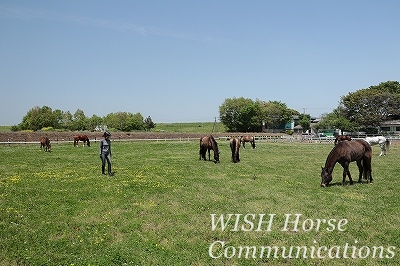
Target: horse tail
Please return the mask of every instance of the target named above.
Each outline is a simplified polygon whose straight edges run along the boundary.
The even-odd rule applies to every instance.
[[[234,137],[231,140],[230,145],[232,156],[232,160],[235,164],[237,162],[238,144],[239,144],[238,141],[239,141],[238,138]]]
[[[365,152],[363,158],[363,173],[364,179],[365,179],[371,183],[372,183],[372,165],[371,161],[372,157],[372,149],[371,145],[367,144],[365,146]]]
[[[371,163],[371,159],[369,157],[365,157],[364,155],[363,162],[363,176],[365,180],[372,182],[372,174]]]
[[[362,163],[363,177],[366,181],[368,178],[368,169],[367,171],[368,167],[369,169],[367,159],[364,157],[362,161]]]

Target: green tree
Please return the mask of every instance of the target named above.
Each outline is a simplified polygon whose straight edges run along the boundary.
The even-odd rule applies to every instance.
[[[286,104],[278,101],[269,101],[267,102],[259,101],[260,111],[260,120],[264,122],[267,129],[275,129],[284,127],[286,123],[292,120],[292,116],[293,114],[292,110],[287,108]]]
[[[149,115],[144,121],[144,127],[146,131],[150,131],[151,129],[155,127],[155,123],[153,123],[152,119]]]
[[[23,117],[22,122],[17,127],[23,130],[34,130],[36,131],[41,129],[45,127],[53,127],[55,123],[55,117],[51,108],[47,106],[40,107],[36,106],[35,106],[27,112],[27,114]]]
[[[63,122],[63,111],[58,109],[57,109],[53,111],[54,123],[53,121],[54,125],[53,123],[53,128],[60,129],[62,128]]]
[[[371,86],[368,88],[355,91],[357,92],[352,92],[345,96],[341,97],[340,105],[342,106],[345,114],[345,117],[353,123],[357,124],[362,128],[378,128],[382,122],[391,118],[400,116],[400,84],[396,81],[387,81],[375,86]]]
[[[259,104],[248,98],[241,97],[239,98],[227,98],[222,104],[219,108],[220,120],[223,124],[227,127],[228,131],[235,132],[233,131],[242,132],[254,131],[261,128],[261,122],[259,119]]]
[[[63,112],[62,117],[62,122],[61,120],[62,128],[63,128],[71,130],[74,130],[73,119],[73,115],[69,112],[71,111],[66,111],[68,112]]]
[[[303,131],[305,131],[309,129],[310,129],[311,120],[311,116],[308,114],[301,114],[300,113],[299,118],[298,124],[302,126]]]
[[[93,131],[97,126],[102,126],[103,124],[103,118],[100,117],[96,115],[92,115],[92,117],[88,119],[88,126],[89,130]]]
[[[359,127],[357,123],[351,121],[346,117],[344,109],[342,106],[339,106],[330,113],[325,114],[321,117],[321,121],[316,125],[314,127],[315,130],[332,129],[341,129],[343,133],[343,131],[347,131],[351,132],[356,131]]]
[[[84,113],[84,111],[80,109],[79,109],[74,113],[73,118],[73,130],[77,130],[79,131],[88,129],[88,119]]]
[[[144,122],[143,121],[143,117],[140,113],[132,114],[134,113],[124,112],[119,112],[115,113],[111,113],[107,115],[104,119],[104,120],[108,127],[127,132],[130,131],[135,130],[139,130],[143,129]]]
[[[144,119],[142,115],[139,112],[134,114],[131,117],[131,129],[129,130],[143,130],[144,128]]]

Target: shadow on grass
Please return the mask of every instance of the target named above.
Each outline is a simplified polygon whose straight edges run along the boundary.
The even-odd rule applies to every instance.
[[[331,183],[326,186],[327,187],[344,186],[342,187],[348,186],[361,185],[368,184],[372,184],[370,183],[365,181],[363,182],[354,181],[353,184],[350,184],[350,181],[345,181],[345,183],[343,186],[341,181],[339,181],[337,182]]]

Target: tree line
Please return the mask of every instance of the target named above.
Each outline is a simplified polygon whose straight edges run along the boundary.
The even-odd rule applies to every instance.
[[[298,111],[288,108],[286,104],[278,101],[263,101],[258,99],[254,101],[251,99],[242,97],[238,98],[230,98],[226,99],[219,108],[220,120],[230,132],[258,132],[262,130],[280,129],[284,129],[286,124],[292,121],[294,115],[299,116],[302,127],[307,129],[310,124],[310,115],[300,114]]]
[[[331,112],[323,115],[321,118],[321,122],[314,126],[316,130],[323,129],[339,129],[350,132],[359,131],[364,131],[373,134],[379,133],[379,129],[382,122],[393,120],[400,119],[400,83],[397,81],[388,81],[349,93],[346,95],[341,97],[338,107]]]
[[[369,133],[377,133],[382,122],[395,119],[400,119],[400,83],[396,81],[388,81],[358,90],[341,97],[338,107],[331,112],[322,115],[319,123],[313,125],[314,130],[319,131],[325,129],[339,129],[350,132],[359,131],[365,131]],[[309,114],[301,114],[295,110],[288,108],[286,104],[279,101],[263,101],[258,99],[254,100],[247,98],[242,97],[238,98],[227,98],[219,107],[219,119],[230,132],[257,132],[270,129],[284,129],[287,123],[293,121],[294,116],[298,117],[297,123],[305,130],[310,129],[311,118]],[[98,129],[102,130],[104,126],[121,131],[150,130],[156,126],[149,115],[145,120],[140,113],[118,112],[101,117],[94,115],[90,118],[85,115],[83,110],[79,109],[73,114],[68,111],[54,110],[47,106],[31,108],[23,118],[21,123],[11,128],[15,131],[22,130],[40,130],[44,128],[50,128],[77,131],[94,130]]]
[[[385,121],[396,119],[400,119],[400,83],[397,81],[388,81],[370,87],[351,92],[346,95],[341,97],[338,107],[331,112],[322,115],[319,123],[311,125],[317,132],[326,129],[339,129],[350,132],[359,131],[364,131],[368,133],[378,133],[381,124]],[[298,111],[288,108],[285,103],[274,101],[269,101],[253,100],[241,97],[242,98],[229,98],[225,100],[219,108],[220,117],[220,121],[231,131],[247,132],[252,131],[261,131],[261,129],[283,129],[285,124],[293,120],[294,115],[300,117],[297,123],[302,126],[303,130],[309,129],[311,124],[310,115],[306,114],[300,114]]]
[[[12,131],[27,130],[34,130],[34,131],[46,129],[55,129],[77,131],[89,131],[110,129],[114,129],[119,131],[150,130],[156,126],[149,115],[145,120],[140,113],[121,112],[111,113],[103,117],[95,115],[91,117],[86,116],[83,110],[79,109],[73,114],[69,111],[63,111],[58,109],[54,110],[47,106],[40,107],[36,106],[29,110],[23,118],[21,123],[12,127]]]

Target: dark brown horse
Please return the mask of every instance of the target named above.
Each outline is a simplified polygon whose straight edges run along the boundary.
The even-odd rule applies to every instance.
[[[41,150],[43,147],[45,152],[46,151],[51,152],[51,148],[50,139],[47,137],[42,137],[40,140],[40,146]]]
[[[345,135],[338,135],[340,136],[336,137],[334,144],[335,145],[336,145],[341,142],[344,141],[349,141],[353,140],[351,138],[351,136]]]
[[[207,136],[205,136],[201,138],[200,139],[200,150],[199,152],[200,156],[199,160],[204,159],[206,162],[206,153],[208,150],[208,159],[210,162],[210,150],[213,150],[214,154],[214,161],[215,163],[219,163],[219,152],[218,145],[213,136],[211,135]]]
[[[239,138],[235,137],[231,137],[230,140],[230,146],[232,154],[232,162],[236,163],[240,161],[239,154],[240,145],[240,141]]]
[[[243,144],[243,148],[245,148],[245,142],[250,142],[250,145],[251,143],[253,150],[255,147],[255,138],[253,136],[245,135],[246,136],[241,136],[240,138],[240,142]]]
[[[332,149],[327,158],[325,165],[322,169],[321,176],[322,180],[321,185],[322,187],[326,187],[332,179],[332,174],[335,164],[338,163],[343,167],[343,175],[342,186],[345,182],[346,175],[348,175],[351,185],[354,184],[350,174],[349,167],[349,163],[356,160],[359,171],[359,178],[358,182],[361,183],[362,176],[364,173],[364,178],[368,180],[368,175],[370,183],[373,183],[372,174],[371,164],[372,154],[372,148],[366,141],[362,140],[356,140],[354,141],[344,141],[339,143]]]
[[[78,135],[74,136],[74,146],[78,146],[78,142],[81,141],[83,142],[83,146],[85,146],[85,142],[89,148],[90,147],[90,143],[89,139],[87,135],[79,134],[81,135]]]

